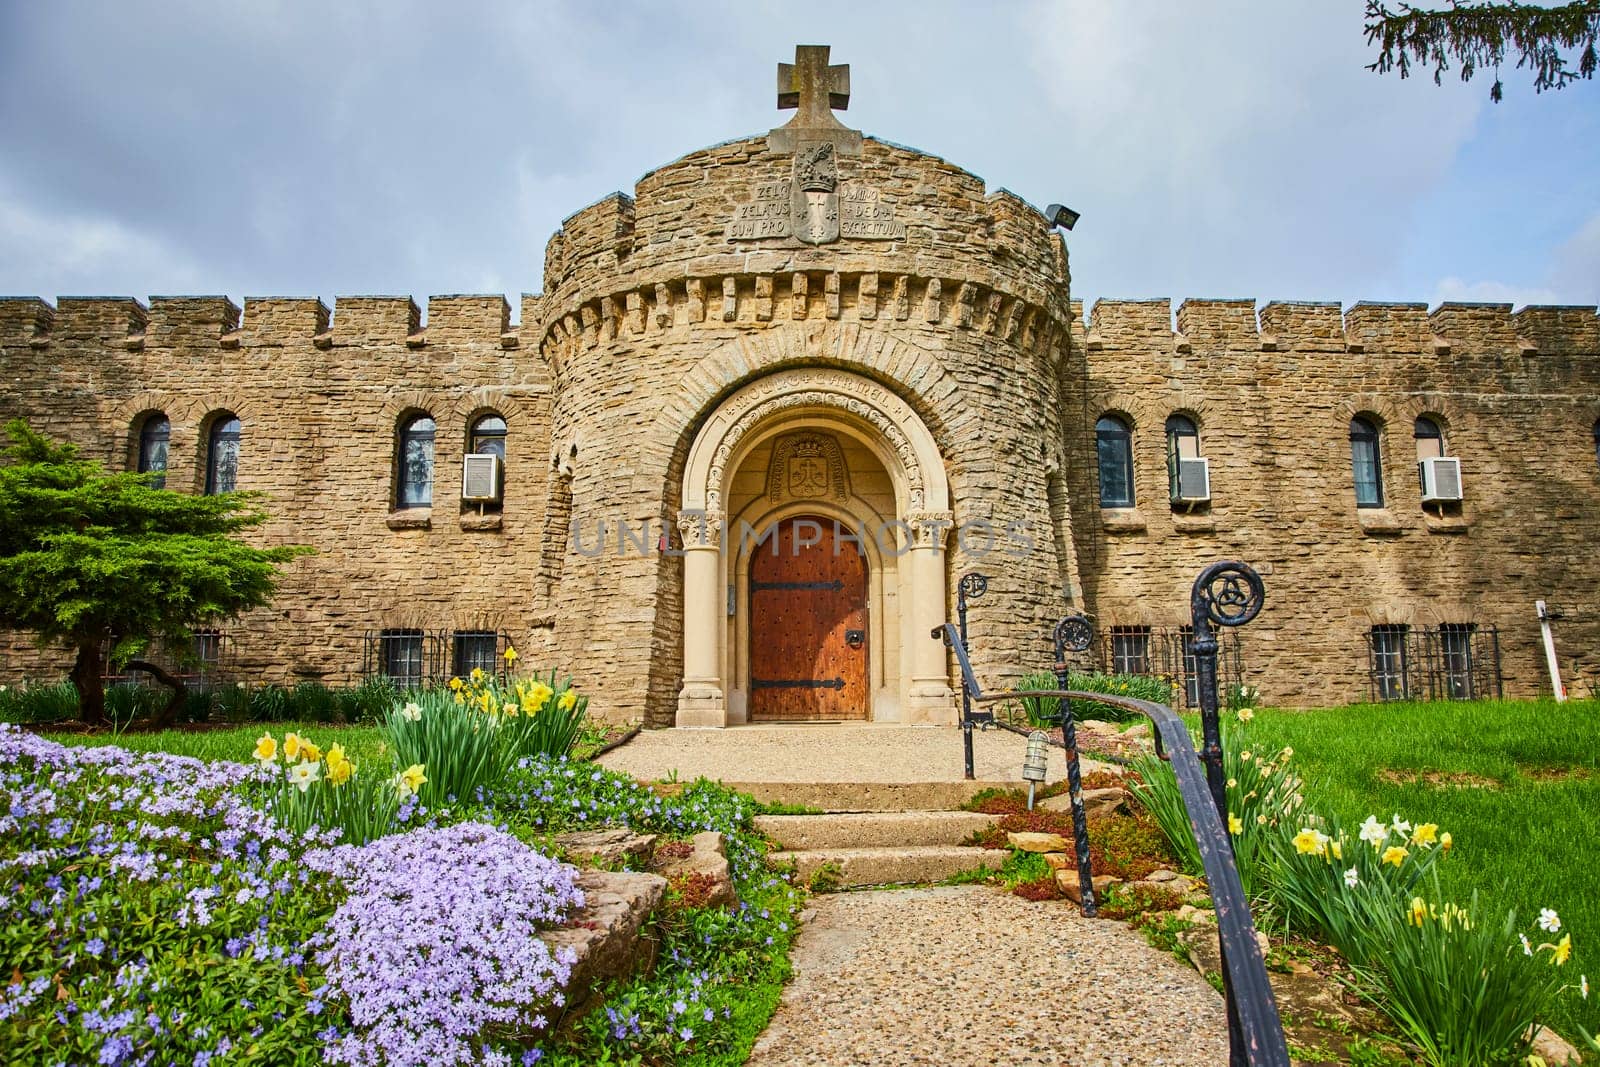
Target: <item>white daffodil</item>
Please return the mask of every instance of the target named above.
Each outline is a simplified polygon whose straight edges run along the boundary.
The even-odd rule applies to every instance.
[[[288,780],[303,792],[320,778],[320,764],[315,762],[301,762],[289,770]]]
[[[1545,908],[1540,911],[1538,922],[1540,929],[1550,933],[1560,932],[1561,922],[1556,910]]]
[[[1345,871],[1343,877],[1347,887],[1354,888],[1359,882],[1359,875],[1356,867],[1351,867]]]
[[[413,722],[419,721],[423,713],[421,708],[416,702],[409,702],[400,710],[401,717],[408,721]]]
[[[1360,828],[1359,837],[1363,841],[1371,844],[1376,851],[1388,838],[1388,828],[1377,820],[1375,816],[1369,815]]]

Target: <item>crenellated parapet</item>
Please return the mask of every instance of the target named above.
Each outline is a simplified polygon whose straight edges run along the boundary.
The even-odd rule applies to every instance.
[[[750,138],[703,149],[642,177],[630,196],[618,192],[568,217],[546,248],[544,329],[538,348],[555,363],[562,352],[659,330],[709,323],[763,324],[810,318],[935,323],[1031,342],[1043,332],[1045,318],[1065,329],[1067,276],[1066,246],[1039,211],[1007,190],[988,191],[982,179],[935,156],[868,138],[860,155],[841,160],[822,181],[819,230],[811,232],[794,153],[772,151],[764,138]]]
[[[332,309],[316,298],[263,297],[246,299],[242,310],[223,296],[152,297],[147,304],[132,298],[94,297],[60,297],[54,307],[38,297],[0,297],[0,346],[48,348],[52,345],[90,343],[131,350],[273,348],[312,346],[325,349],[393,345],[415,349],[436,346],[518,348],[521,329],[510,326],[511,307],[501,294],[434,296],[426,303],[427,321],[423,326],[423,308],[407,296],[356,296],[339,298]],[[522,297],[522,320],[537,329],[542,315],[543,297],[529,294]]]
[[[1515,312],[1509,303],[1443,303],[1431,311],[1425,303],[1357,303],[1342,311],[1338,302],[1270,302],[1258,310],[1253,300],[1186,300],[1178,307],[1175,328],[1169,299],[1148,300],[1098,300],[1090,312],[1084,344],[1089,352],[1107,349],[1165,352],[1321,351],[1431,355],[1530,356],[1545,354],[1600,356],[1600,319],[1595,306],[1529,306]]]

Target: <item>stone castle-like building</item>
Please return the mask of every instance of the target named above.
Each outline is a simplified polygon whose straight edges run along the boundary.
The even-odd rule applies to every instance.
[[[1562,629],[1564,665],[1593,673],[1600,636],[1600,323],[1594,307],[1315,303],[1188,299],[1173,313],[1165,300],[1074,302],[1064,239],[1039,210],[944,160],[846,129],[832,113],[848,100],[848,68],[829,65],[827,48],[803,47],[779,72],[779,104],[797,109],[787,126],[692,153],[568,218],[547,245],[542,295],[524,295],[516,327],[501,296],[432,297],[425,318],[408,298],[246,299],[242,313],[224,297],[8,299],[0,302],[0,416],[21,416],[116,468],[156,469],[180,491],[263,490],[271,519],[260,537],[318,548],[291,566],[275,606],[201,635],[201,652],[254,679],[346,681],[378,670],[408,680],[460,673],[515,644],[524,662],[570,670],[606,714],[667,726],[824,718],[954,722],[951,663],[929,630],[952,614],[955,579],[972,569],[991,576],[989,594],[970,605],[976,667],[993,684],[1050,664],[1049,627],[1070,610],[1088,611],[1102,636],[1103,668],[1183,674],[1188,585],[1202,565],[1223,557],[1252,561],[1267,577],[1268,608],[1230,653],[1269,703],[1308,705],[1405,695],[1531,695],[1548,688],[1533,601],[1541,597],[1591,619]],[[68,662],[14,637],[4,659],[7,678],[58,676]]]

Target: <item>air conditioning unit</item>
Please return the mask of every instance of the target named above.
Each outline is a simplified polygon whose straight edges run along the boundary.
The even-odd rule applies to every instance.
[[[1210,501],[1209,474],[1209,463],[1207,458],[1178,458],[1177,463],[1177,482],[1173,495],[1174,502],[1196,503]]]
[[[502,474],[501,457],[492,453],[470,453],[463,458],[462,497],[464,502],[479,503],[494,503],[501,501],[502,489]]]
[[[1422,483],[1422,500],[1426,503],[1460,502],[1463,497],[1459,459],[1452,457],[1439,457],[1420,460]]]

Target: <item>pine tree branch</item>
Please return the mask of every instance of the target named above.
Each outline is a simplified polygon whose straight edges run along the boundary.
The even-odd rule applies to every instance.
[[[1577,0],[1549,8],[1507,0],[1468,3],[1452,0],[1449,9],[1429,10],[1399,2],[1393,9],[1381,0],[1366,0],[1365,29],[1367,43],[1379,45],[1378,59],[1366,68],[1383,74],[1395,69],[1403,79],[1411,73],[1412,64],[1432,65],[1435,84],[1440,84],[1453,59],[1459,64],[1461,80],[1468,81],[1482,68],[1493,68],[1495,79],[1489,95],[1497,102],[1503,97],[1500,67],[1514,54],[1517,68],[1533,71],[1535,92],[1563,88],[1572,80],[1593,78],[1597,65],[1596,42],[1600,32],[1600,0]],[[1577,55],[1575,68],[1568,65],[1573,53]]]

